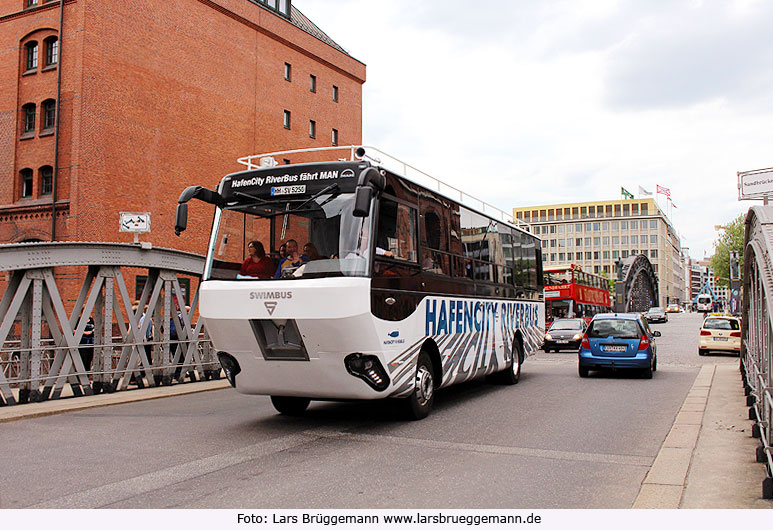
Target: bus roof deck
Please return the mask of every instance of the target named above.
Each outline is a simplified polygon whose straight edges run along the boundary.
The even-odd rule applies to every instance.
[[[414,183],[425,187],[437,193],[489,217],[497,217],[501,221],[533,234],[533,230],[529,224],[517,219],[505,211],[444,182],[413,166],[404,162],[389,154],[374,147],[352,145],[346,146],[309,148],[279,151],[241,157],[237,161],[246,166],[248,170],[262,169],[276,165],[276,161],[273,156],[333,152],[337,151],[347,153],[348,158],[337,158],[338,161],[353,161],[368,159],[380,166],[398,174]],[[385,163],[383,159],[386,159],[389,163]]]

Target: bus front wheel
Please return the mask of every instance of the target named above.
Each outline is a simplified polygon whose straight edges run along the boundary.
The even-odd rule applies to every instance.
[[[310,403],[310,398],[281,396],[271,396],[271,402],[275,409],[281,414],[291,416],[297,416],[302,414],[306,410]]]
[[[422,351],[419,356],[417,364],[417,368],[414,381],[414,388],[411,394],[404,402],[404,409],[409,420],[419,420],[427,417],[433,406],[436,386],[434,378],[434,372],[432,359],[427,353]]]

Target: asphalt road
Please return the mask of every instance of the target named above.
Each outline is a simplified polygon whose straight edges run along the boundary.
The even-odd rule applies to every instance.
[[[654,327],[664,334],[658,341],[659,368],[651,381],[625,374],[595,374],[585,380],[577,376],[576,355],[569,353],[542,353],[527,360],[521,382],[508,388],[477,381],[438,392],[434,414],[420,422],[403,422],[388,403],[313,403],[304,418],[278,416],[267,397],[241,395],[230,389],[106,407],[0,424],[0,507],[135,508],[630,508],[702,363],[737,363],[737,357],[722,354],[699,358],[696,350],[700,315],[679,314]]]

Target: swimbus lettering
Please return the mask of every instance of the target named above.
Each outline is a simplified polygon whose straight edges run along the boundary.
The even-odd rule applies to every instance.
[[[479,332],[493,329],[498,314],[503,329],[524,328],[532,326],[537,326],[539,322],[537,305],[518,302],[487,302],[460,300],[427,300],[426,305],[426,313],[425,336],[440,334]]]

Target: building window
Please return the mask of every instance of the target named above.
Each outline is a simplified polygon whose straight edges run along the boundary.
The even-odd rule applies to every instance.
[[[585,260],[586,260],[590,261],[592,258],[592,252],[585,251]]]
[[[603,259],[609,259],[610,257],[610,251],[603,251],[602,253]]]
[[[35,129],[36,106],[34,103],[30,103],[23,106],[24,124],[24,133],[34,133]]]
[[[38,4],[38,0],[25,0],[25,7],[33,7],[37,5]]]
[[[45,50],[46,56],[45,65],[48,67],[57,64],[58,60],[58,40],[56,37],[52,37],[45,40]]]
[[[55,125],[56,109],[56,102],[53,100],[47,100],[42,103],[43,121],[43,130],[53,129]]]
[[[337,146],[339,141],[338,129],[332,129],[332,144],[333,146]]]
[[[32,169],[25,168],[20,171],[21,181],[21,197],[24,198],[32,197],[33,179],[33,174]]]
[[[290,63],[284,63],[284,79],[287,81],[291,81],[291,72],[292,68]]]
[[[316,93],[316,76],[314,75],[310,75],[310,92]]]
[[[657,235],[653,235],[655,234],[651,235],[650,236],[650,244],[657,244],[658,239]]]
[[[332,90],[332,97],[334,102],[338,102],[339,100],[339,90],[338,86],[333,85]]]
[[[284,128],[286,129],[290,129],[291,127],[291,112],[288,110],[284,110],[284,116],[283,120]]]
[[[314,120],[310,120],[309,123],[309,137],[311,138],[315,138],[316,136],[316,123]]]
[[[291,0],[258,0],[259,3],[270,10],[275,12],[280,15],[290,20],[291,14]]]
[[[654,249],[651,249],[650,252],[650,257],[654,259],[657,259],[658,257],[658,251]]]
[[[624,245],[628,245],[628,236],[621,236],[621,244]]]
[[[53,168],[50,166],[44,166],[40,168],[41,184],[41,195],[49,195],[52,193],[53,173]]]
[[[38,43],[35,41],[29,43],[25,45],[26,51],[26,70],[28,71],[37,69],[38,61]]]
[[[619,251],[615,250],[613,251],[612,252],[612,258],[616,260],[619,259]]]
[[[650,221],[650,225],[649,223],[650,229],[656,229],[657,227],[657,220],[653,220],[655,219],[651,220]]]

